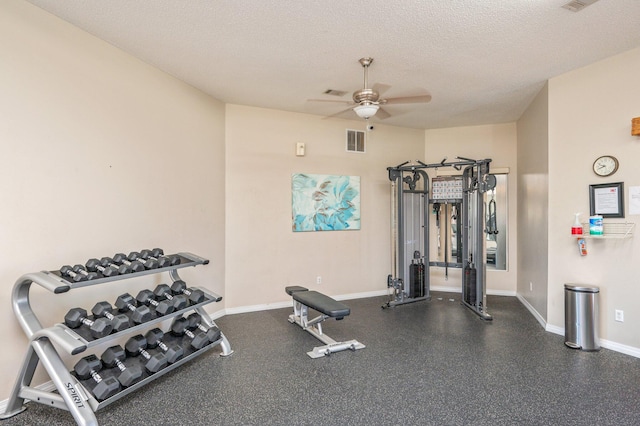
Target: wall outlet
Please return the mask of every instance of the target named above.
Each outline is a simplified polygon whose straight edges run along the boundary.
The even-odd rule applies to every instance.
[[[623,310],[615,310],[615,321],[620,322],[624,322],[624,314]]]
[[[533,283],[532,282],[528,283],[530,284],[530,291],[533,291]]]
[[[316,283],[318,284],[322,284],[322,278],[321,276],[317,276],[316,279]]]

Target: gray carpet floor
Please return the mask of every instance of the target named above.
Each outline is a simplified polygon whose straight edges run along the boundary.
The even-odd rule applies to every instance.
[[[290,308],[226,316],[216,321],[236,351],[229,357],[219,357],[218,347],[99,411],[96,416],[102,425],[472,425],[640,425],[640,359],[604,349],[598,352],[587,352],[565,348],[562,336],[547,333],[515,297],[488,296],[488,310],[495,320],[486,322],[460,304],[460,294],[433,292],[433,300],[382,310],[381,305],[388,299],[379,297],[346,301],[353,313],[342,321],[325,321],[324,332],[337,340],[358,339],[366,349],[338,353],[319,359],[310,359],[305,353],[321,343],[297,326],[286,321]],[[29,402],[27,411],[0,422],[0,426],[27,425],[73,425],[73,418],[65,411]]]

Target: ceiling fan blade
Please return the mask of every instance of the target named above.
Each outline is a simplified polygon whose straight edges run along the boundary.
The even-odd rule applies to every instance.
[[[377,83],[373,85],[372,89],[377,92],[380,96],[389,89],[391,88],[391,86],[386,84],[378,83]]]
[[[381,107],[380,107],[376,113],[374,117],[382,120],[390,117],[391,115],[390,113]]]
[[[386,104],[390,104],[413,103],[425,103],[431,101],[431,95],[421,95],[417,96],[411,96],[403,97],[389,98],[381,101],[381,103]]]
[[[355,113],[352,108],[347,108],[347,109],[339,111],[339,112],[323,117],[323,119],[335,118],[337,117],[352,118],[351,115]]]
[[[343,100],[323,99],[307,99],[307,101],[314,102],[325,102],[342,103],[348,105],[354,105],[356,104],[352,101]]]

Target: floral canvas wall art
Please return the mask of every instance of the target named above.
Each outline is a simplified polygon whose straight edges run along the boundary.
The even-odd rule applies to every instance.
[[[346,176],[307,174],[298,173],[292,175],[292,228],[294,232],[313,231],[360,230],[360,176]]]

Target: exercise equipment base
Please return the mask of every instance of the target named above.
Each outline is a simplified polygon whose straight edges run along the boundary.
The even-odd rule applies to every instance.
[[[412,298],[407,298],[399,300],[390,301],[381,306],[383,309],[390,308],[401,305],[413,303],[423,301],[429,301],[433,298],[430,296],[424,296],[426,297]]]
[[[468,303],[464,301],[461,301],[461,304],[467,307],[474,313],[480,317],[482,319],[488,321],[492,321],[493,317],[489,314],[480,310],[474,305]]]
[[[296,324],[326,345],[314,347],[312,351],[307,352],[308,356],[315,359],[330,355],[334,353],[346,350],[356,350],[365,348],[366,346],[356,340],[352,340],[341,342],[337,341],[323,333],[322,328],[322,322],[330,318],[334,318],[340,320],[350,314],[350,309],[345,305],[325,295],[315,292],[310,292],[305,287],[295,286],[285,287],[285,291],[293,298],[293,314],[289,315],[288,320],[291,324]],[[296,296],[297,293],[313,294],[316,297],[304,299],[308,305],[303,304]],[[317,311],[321,314],[313,319],[309,319],[308,314],[309,308]]]

